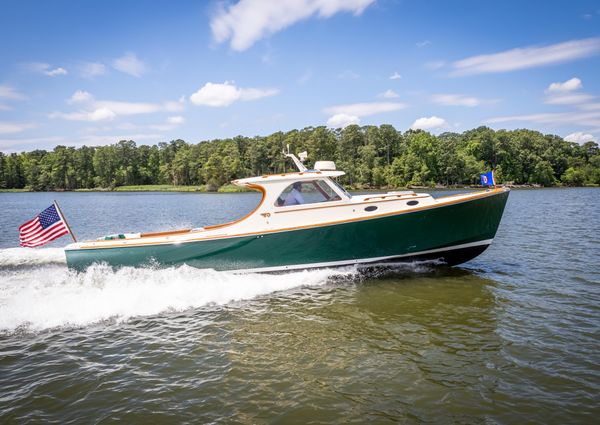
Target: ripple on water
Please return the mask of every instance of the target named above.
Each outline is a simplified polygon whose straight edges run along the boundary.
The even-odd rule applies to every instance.
[[[357,274],[354,269],[278,275],[239,275],[187,268],[112,270],[99,266],[79,274],[66,271],[61,251],[0,250],[0,387],[0,418],[2,422],[108,420],[161,423],[186,422],[402,422],[523,423],[591,423],[600,413],[600,318],[600,265],[597,231],[600,227],[599,191],[598,190],[512,191],[496,241],[486,253],[461,268],[443,269],[420,265],[406,270],[377,270],[375,274]]]

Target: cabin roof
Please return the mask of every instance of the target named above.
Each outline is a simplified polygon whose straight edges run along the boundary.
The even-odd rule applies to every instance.
[[[285,181],[291,181],[312,180],[317,178],[332,177],[339,177],[346,173],[342,171],[332,171],[310,170],[300,172],[294,172],[259,176],[241,179],[233,180],[232,183],[239,186],[244,186],[247,184],[266,184]]]

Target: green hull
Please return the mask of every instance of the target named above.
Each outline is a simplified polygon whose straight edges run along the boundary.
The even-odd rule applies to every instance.
[[[463,202],[407,213],[339,224],[257,235],[226,238],[221,239],[149,246],[66,250],[67,262],[70,268],[81,270],[94,263],[104,262],[114,266],[141,266],[150,264],[164,266],[183,264],[200,268],[210,268],[218,270],[238,270],[257,269],[268,271],[387,261],[408,261],[424,259],[439,259],[450,265],[458,264],[469,260],[484,251],[496,234],[509,193],[505,191],[496,194]]]

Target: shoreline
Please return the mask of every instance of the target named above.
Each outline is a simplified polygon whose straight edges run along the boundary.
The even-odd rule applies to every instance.
[[[225,185],[215,190],[207,190],[206,186],[183,186],[161,185],[137,185],[133,186],[122,186],[114,188],[97,188],[68,190],[38,191],[32,190],[28,188],[16,189],[0,189],[0,193],[51,193],[74,192],[124,192],[128,193],[147,192],[209,193],[213,194],[232,193],[249,193],[254,191],[232,185]],[[379,187],[361,188],[352,187],[347,190],[355,192],[375,191],[379,192],[399,190],[438,190],[485,189],[481,186],[469,185],[437,185],[432,187],[428,186],[412,186],[396,188]],[[561,186],[521,185],[497,185],[517,190],[530,189],[569,188],[589,188],[600,187],[599,185],[569,186]]]

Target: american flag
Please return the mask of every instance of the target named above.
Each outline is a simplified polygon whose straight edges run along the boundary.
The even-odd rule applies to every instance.
[[[55,204],[52,204],[33,219],[28,221],[19,227],[20,245],[26,247],[32,247],[41,246],[70,232],[64,220],[58,210]]]

